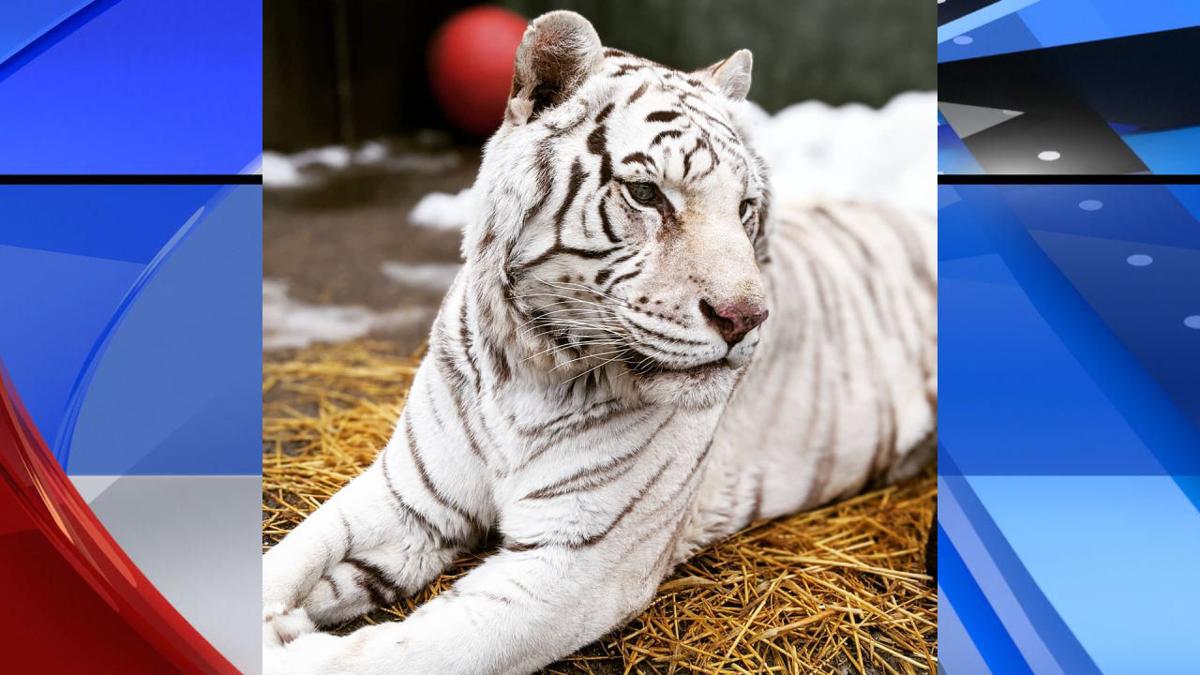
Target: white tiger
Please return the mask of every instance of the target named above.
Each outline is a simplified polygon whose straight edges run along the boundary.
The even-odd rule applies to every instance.
[[[518,49],[513,87],[503,125],[488,143],[475,189],[479,204],[464,237],[465,266],[445,300],[395,434],[375,462],[264,556],[264,661],[268,673],[526,673],[565,656],[632,618],[649,603],[660,580],[693,551],[759,518],[778,516],[857,492],[869,481],[913,472],[928,458],[936,423],[936,268],[932,223],[880,209],[856,205],[790,206],[770,212],[766,169],[748,145],[737,111],[750,86],[751,56],[745,49],[705,70],[688,75],[602,45],[590,23],[571,12],[551,12],[532,23]],[[365,627],[343,638],[317,631],[419,590],[492,527],[504,537],[501,550],[402,622]]]

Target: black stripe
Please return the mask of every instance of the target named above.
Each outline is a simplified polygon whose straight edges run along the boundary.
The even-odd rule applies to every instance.
[[[608,194],[605,194],[600,201],[598,208],[603,231],[610,242],[615,244],[621,242],[612,229],[611,223],[606,209]]]
[[[631,153],[622,159],[622,164],[635,163],[640,163],[654,169],[657,166],[652,158],[641,151],[637,152]]]
[[[442,371],[443,376],[455,391],[463,389],[468,385],[467,376],[459,369],[458,365],[449,350],[448,339],[443,331],[436,346],[435,362],[439,365],[443,366]]]
[[[339,586],[333,578],[327,574],[321,576],[321,580],[329,584],[334,598],[340,600],[342,596],[342,592]]]
[[[579,542],[568,544],[569,548],[585,548],[597,544],[614,531],[617,527],[636,507],[662,478],[666,470],[674,461],[674,457],[669,457],[650,479],[626,505],[604,530],[585,538]]]
[[[540,599],[536,594],[523,584],[517,580],[511,578],[507,580],[509,584],[517,588],[527,595],[533,599]]]
[[[515,552],[522,552],[536,549],[540,547],[541,543],[530,543],[511,540],[505,542],[501,547],[503,550]]]
[[[670,122],[681,116],[681,112],[671,110],[669,111],[656,111],[648,114],[645,119],[646,122]]]
[[[601,187],[606,186],[612,176],[612,165],[611,158],[606,148],[606,126],[600,123],[589,135],[586,142],[589,152],[600,157],[599,182]],[[572,172],[572,177],[574,177],[574,168]]]
[[[686,98],[681,97],[680,101],[682,105],[690,111],[721,128],[733,140],[741,142],[741,136],[731,127],[722,120],[707,112],[687,102]]]
[[[516,420],[515,416],[511,416],[511,422],[516,432],[521,435],[527,437],[540,436],[547,432],[552,432],[554,427],[566,426],[566,422],[574,418],[587,416],[592,414],[599,408],[611,408],[612,404],[617,403],[617,399],[610,398],[592,404],[582,411],[573,411],[561,414],[547,421],[540,421],[526,425],[519,424]]]
[[[627,101],[627,105],[631,105],[641,97],[647,90],[649,86],[649,82],[643,82],[633,93]]]
[[[467,440],[469,449],[477,457],[487,466],[488,462],[479,445],[472,429],[468,423],[466,406],[462,399],[460,390],[447,381],[447,389],[449,390],[456,414],[458,416],[460,425]],[[435,365],[445,380],[450,379],[449,375],[444,368],[453,368],[452,364],[448,363],[442,358],[435,358]]]
[[[761,471],[756,474],[752,503],[752,507],[750,515],[749,522],[753,522],[761,517],[761,510],[764,486],[763,481],[764,477]]]
[[[682,131],[672,129],[660,132],[653,138],[650,144],[650,147],[654,147],[667,138],[678,138],[682,136]]]
[[[353,550],[353,535],[351,526],[344,513],[339,512],[338,514],[344,529],[344,537],[345,555],[349,555]]]
[[[642,272],[640,267],[629,272],[614,279],[605,290],[605,293],[608,293],[620,283],[637,276]]]
[[[629,407],[608,411],[601,415],[573,422],[558,429],[538,445],[521,464],[519,468],[523,468],[529,465],[557,444],[565,440],[579,436],[613,420],[644,411],[641,407]],[[641,418],[632,424],[635,425],[645,421],[647,415],[643,414]]]
[[[602,123],[606,118],[610,114],[614,108],[614,104],[609,102],[597,115],[594,121],[598,124]]]
[[[497,388],[504,385],[511,379],[512,374],[507,355],[494,341],[485,338],[488,355],[492,368]]]
[[[370,597],[372,602],[375,606],[384,606],[391,603],[399,595],[399,591],[383,570],[372,564],[357,558],[347,558],[344,562],[353,567],[359,572],[358,579]]]
[[[467,315],[468,309],[466,299],[464,296],[460,303],[460,311],[459,315],[460,325],[459,333],[463,351],[469,366],[473,374],[475,388],[477,392],[481,390],[482,384],[482,378],[478,367],[472,352],[472,342],[467,319]]]
[[[610,265],[615,266],[620,264],[636,256],[640,251],[635,251],[628,254],[615,259],[611,261]]]
[[[534,170],[538,185],[539,196],[526,212],[523,217],[523,221],[527,223],[539,214],[545,206],[551,194],[554,177],[552,173],[552,160],[553,150],[550,141],[544,138],[539,144],[535,154]]]
[[[557,255],[571,255],[586,259],[599,259],[604,258],[616,251],[620,250],[624,247],[617,246],[604,249],[584,249],[562,246],[556,244],[534,258],[515,267],[520,272],[537,266]]]
[[[387,469],[387,452],[386,448],[380,455],[381,468],[386,485],[392,497],[396,510],[412,519],[422,528],[430,539],[434,540],[439,547],[445,548],[449,539],[443,535],[441,531],[433,525],[431,521],[407,503],[396,488]]]
[[[1184,184],[1200,184],[1200,175],[1192,174],[1120,174],[1116,175],[1100,174],[978,174],[971,175],[958,174],[938,175],[938,184],[951,185],[1157,185]]]
[[[710,343],[703,341],[697,341],[684,338],[678,338],[666,335],[662,333],[646,327],[626,316],[627,323],[642,332],[651,336],[673,344],[682,344],[696,346],[708,346]]]
[[[611,77],[621,77],[631,72],[650,68],[650,66],[642,63],[635,63],[633,64],[623,64],[613,73]]]
[[[48,185],[261,185],[263,181],[262,174],[9,174],[0,176],[0,184],[27,185],[43,184]]]
[[[479,597],[491,600],[503,604],[512,604],[512,599],[492,593],[484,591],[458,591],[458,597]]]
[[[636,465],[632,460],[642,453],[649,446],[662,430],[675,417],[673,411],[662,423],[637,446],[632,450],[598,465],[582,469],[567,477],[529,493],[523,499],[532,500],[550,498],[570,493],[589,490],[611,483],[629,472]],[[596,478],[623,465],[627,465],[624,468],[598,479]],[[583,485],[571,486],[578,481],[584,481]]]
[[[430,412],[437,430],[443,434],[446,430],[446,426],[434,402],[433,383],[434,378],[427,378],[425,381],[425,391],[424,393],[429,405]]]
[[[439,490],[432,481],[421,455],[412,426],[411,416],[406,408],[404,416],[404,428],[414,466],[423,485],[437,503],[447,509],[452,511],[469,523],[476,524],[475,519],[466,511],[454,503]]]
[[[561,242],[561,231],[562,223],[568,211],[572,205],[578,193],[583,182],[587,177],[578,158],[572,163],[570,176],[568,182],[567,192],[555,216],[556,228],[557,228],[556,237],[559,242]]]
[[[693,479],[703,474],[699,470],[710,451],[715,441],[710,440],[703,450],[695,459],[687,474],[665,498],[660,500],[659,504],[647,513],[645,523],[648,523],[672,506],[681,506],[680,501],[676,499],[689,488]],[[682,505],[686,506],[688,500],[682,500]],[[725,518],[729,516],[722,514]]]

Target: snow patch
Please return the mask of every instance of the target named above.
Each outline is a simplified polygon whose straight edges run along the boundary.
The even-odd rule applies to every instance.
[[[358,305],[316,305],[289,298],[286,281],[263,279],[263,350],[305,347],[315,342],[340,342],[361,337],[377,329],[392,329],[425,324],[430,318],[429,310],[412,307],[380,312]]]
[[[415,264],[396,262],[385,262],[382,266],[383,274],[392,280],[405,285],[433,291],[446,291],[451,285],[462,265],[458,263],[425,263]]]
[[[898,95],[881,109],[873,109],[861,104],[849,104],[836,107],[813,101],[792,105],[771,116],[753,103],[746,104],[756,148],[768,163],[774,193],[777,199],[849,199],[874,203],[883,203],[933,214],[936,209],[936,136],[937,101],[935,93],[911,92]]]
[[[409,222],[415,225],[437,229],[462,229],[468,221],[471,205],[471,188],[466,188],[456,194],[434,192],[426,195],[418,202],[409,215]]]
[[[339,145],[313,149],[291,154],[267,151],[261,156],[261,167],[264,186],[270,188],[297,188],[316,185],[331,175],[356,167],[375,167],[391,171],[406,172],[435,173],[455,168],[461,161],[459,156],[453,152],[430,153],[415,153],[411,152],[393,153],[386,143],[372,140],[355,149]]]
[[[857,103],[834,107],[817,100],[795,104],[771,115],[752,102],[743,103],[742,113],[749,122],[755,145],[769,165],[775,197],[789,200],[844,199],[887,204],[932,215],[936,210],[936,135],[937,103],[935,92],[908,92],[898,95],[880,110]],[[455,194],[432,192],[421,199],[408,216],[411,224],[440,229],[462,229],[470,217],[470,188]]]

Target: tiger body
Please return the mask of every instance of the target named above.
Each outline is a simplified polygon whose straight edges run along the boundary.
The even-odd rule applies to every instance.
[[[813,506],[918,468],[936,424],[936,277],[932,226],[923,220],[863,205],[770,205],[765,168],[748,147],[735,108],[749,86],[748,52],[690,76],[615,50],[602,50],[591,26],[579,16],[558,11],[534,22],[521,46],[506,122],[488,145],[475,190],[478,202],[463,241],[466,263],[444,301],[394,435],[374,463],[264,556],[264,662],[268,673],[528,673],[604,635],[646,607],[663,576],[693,552],[755,520]],[[344,637],[317,632],[419,590],[493,528],[502,534],[502,549],[402,622],[366,627]]]

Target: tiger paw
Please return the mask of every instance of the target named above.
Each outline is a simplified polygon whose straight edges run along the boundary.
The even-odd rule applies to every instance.
[[[318,632],[299,636],[287,644],[271,647],[264,645],[263,656],[263,675],[353,675],[355,669],[339,661],[345,655],[341,653],[342,638],[328,634]]]
[[[303,608],[297,608],[289,609],[282,605],[264,606],[263,617],[263,648],[281,647],[291,642],[302,635],[316,632],[316,626]]]

